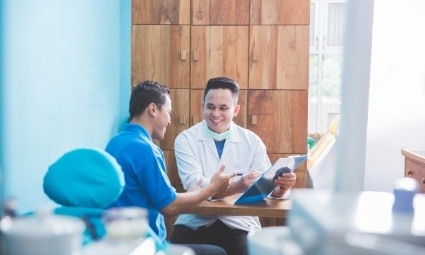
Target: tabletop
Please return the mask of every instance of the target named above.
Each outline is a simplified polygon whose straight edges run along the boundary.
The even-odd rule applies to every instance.
[[[291,208],[291,200],[287,199],[276,199],[266,198],[262,201],[248,204],[240,205],[234,205],[234,202],[243,194],[238,194],[216,201],[211,201],[207,200],[195,207],[189,208],[184,211],[184,213],[189,213],[201,215],[218,215],[249,216],[268,217],[283,218],[287,218],[288,213]]]

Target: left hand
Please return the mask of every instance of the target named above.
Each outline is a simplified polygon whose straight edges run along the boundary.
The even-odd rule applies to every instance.
[[[283,190],[288,190],[295,184],[296,180],[296,174],[291,172],[292,173],[284,173],[280,176],[275,179],[274,183],[279,186]]]

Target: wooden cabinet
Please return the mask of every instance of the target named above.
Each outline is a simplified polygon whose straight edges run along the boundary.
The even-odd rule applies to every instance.
[[[149,24],[190,24],[190,0],[132,0],[132,25]]]
[[[299,154],[306,153],[307,147],[306,139],[307,135],[307,108],[308,91],[268,90],[250,90],[248,96],[249,100],[248,107],[248,117],[250,120],[247,127],[261,137],[267,148],[267,153],[272,153]]]
[[[285,26],[260,26],[256,25],[250,27],[249,67],[249,89],[275,89],[308,90],[309,50],[309,25],[293,26],[294,25]]]
[[[132,28],[131,70],[132,83],[133,85],[145,80],[154,80],[167,85],[170,88],[189,88],[190,74],[190,26],[186,25],[133,25]]]
[[[403,149],[401,154],[405,156],[405,169],[404,176],[414,178],[417,182],[421,193],[425,193],[425,150],[407,150]]]
[[[242,89],[248,88],[248,44],[249,26],[192,26],[191,33],[192,56],[191,69],[191,88],[204,88],[208,80],[213,77],[222,76],[228,76],[238,81]]]
[[[195,25],[249,25],[249,11],[250,1],[248,0],[192,0],[192,24]]]

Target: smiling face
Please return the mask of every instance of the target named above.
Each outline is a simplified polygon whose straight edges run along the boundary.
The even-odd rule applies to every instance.
[[[236,104],[234,97],[229,89],[224,89],[221,88],[217,89],[212,89],[208,91],[202,104],[203,108],[204,119],[206,120],[208,126],[213,132],[218,133],[222,133],[228,130],[233,119],[238,114],[240,110],[240,106]]]
[[[155,117],[153,118],[152,133],[151,135],[153,139],[160,140],[164,138],[167,126],[169,126],[171,121],[171,110],[172,112],[171,100],[169,96],[167,94],[165,102],[160,108],[153,104],[156,109],[154,111]]]

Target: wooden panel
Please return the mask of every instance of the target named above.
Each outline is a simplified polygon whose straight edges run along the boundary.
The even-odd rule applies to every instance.
[[[190,0],[132,0],[132,24],[190,24]]]
[[[285,153],[301,154],[307,152],[307,109],[308,91],[265,90],[250,90],[248,94],[249,101],[248,104],[248,128],[261,137],[267,148],[268,153]],[[253,116],[257,118],[257,124],[252,123]]]
[[[189,26],[171,25],[138,25],[132,27],[132,84],[146,80],[154,80],[164,84],[171,88],[189,88],[190,60],[190,30]]]
[[[309,26],[250,26],[250,32],[249,67],[249,89],[299,89],[308,90],[309,66]]]
[[[203,111],[202,104],[204,96],[204,90],[195,89],[190,91],[190,127],[197,123],[203,120]],[[247,127],[247,104],[248,90],[239,90],[239,96],[238,103],[241,107],[239,114],[235,117],[233,121],[237,124],[245,128]]]
[[[177,192],[185,192],[181,183],[180,178],[178,174],[175,157],[174,152],[175,151],[164,150],[165,163],[166,163],[167,170],[167,174],[173,187],[176,188]],[[172,227],[177,218],[177,216],[174,216],[170,217],[165,217],[165,223],[167,232],[167,236],[166,238],[168,241],[170,237],[172,232]]]
[[[179,176],[178,173],[174,151],[168,150],[163,150],[167,169],[167,174],[170,180],[171,185],[175,188],[176,188],[177,192],[185,192]]]
[[[239,1],[231,0],[192,0],[192,24],[195,25],[249,25],[249,0],[237,0]]]
[[[269,24],[278,25],[301,24],[308,25],[310,21],[310,0],[252,0],[250,13],[250,24],[260,24],[265,25]]]
[[[171,123],[168,127],[164,138],[161,142],[161,148],[165,150],[174,150],[174,142],[177,135],[189,127],[189,89],[171,89],[170,92],[172,104]]]
[[[192,53],[191,76],[191,88],[204,88],[207,81],[211,78],[221,76],[226,76],[235,79],[240,85],[241,89],[248,89],[248,26],[193,26],[191,36]]]

